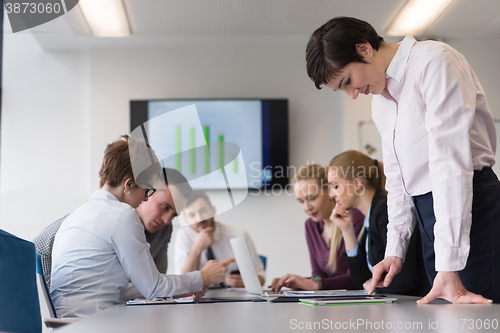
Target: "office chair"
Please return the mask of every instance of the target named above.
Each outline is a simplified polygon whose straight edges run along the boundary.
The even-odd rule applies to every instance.
[[[15,332],[38,333],[42,332],[42,323],[36,281],[36,264],[35,247],[31,242],[24,240],[2,230],[0,230],[0,296],[1,300],[0,305],[0,331]]]
[[[261,260],[263,264],[264,270],[266,270],[267,257],[262,255],[259,255],[259,257]]]
[[[50,296],[50,292],[48,289],[44,276],[40,254],[36,253],[36,266],[38,295],[40,302],[40,306],[41,316],[47,328],[55,328],[63,326],[78,320],[78,318],[66,318],[62,319],[57,317],[56,311]]]
[[[56,234],[63,222],[68,215],[66,215],[59,219],[48,226],[39,233],[32,241],[34,243],[36,252],[40,255],[42,264],[43,274],[46,283],[49,291],[50,290],[51,280],[52,252],[53,246],[55,239]]]

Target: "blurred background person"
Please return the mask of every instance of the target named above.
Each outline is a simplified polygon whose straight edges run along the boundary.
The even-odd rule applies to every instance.
[[[181,228],[177,233],[176,238],[174,255],[175,257],[175,273],[185,273],[197,270],[204,266],[211,259],[223,260],[234,257],[230,243],[230,239],[243,236],[245,237],[251,253],[252,258],[258,274],[262,286],[265,280],[264,266],[248,233],[242,229],[215,221],[216,209],[212,204],[207,194],[203,191],[195,190],[192,195],[188,198],[184,211],[184,216],[185,222],[190,226]],[[228,274],[225,278],[224,282],[227,287],[244,287],[244,283],[239,273],[237,263],[235,262],[228,265]]]
[[[341,231],[330,219],[336,203],[329,195],[327,173],[328,167],[314,164],[301,167],[292,181],[295,196],[304,211],[309,217],[305,223],[306,238],[308,246],[312,270],[312,277],[308,278],[292,274],[287,274],[280,278],[275,278],[270,287],[274,290],[280,290],[283,286],[295,289],[309,290],[358,289],[350,275],[347,263],[342,255],[345,247]],[[360,232],[364,217],[359,211],[353,209],[353,230],[356,235]]]

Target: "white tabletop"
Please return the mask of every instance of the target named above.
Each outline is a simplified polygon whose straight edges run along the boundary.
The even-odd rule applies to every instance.
[[[57,330],[61,333],[78,332],[86,333],[109,332],[131,333],[142,332],[253,332],[296,332],[314,328],[319,331],[385,332],[455,332],[500,331],[500,305],[455,305],[442,301],[428,305],[416,305],[416,297],[396,296],[398,300],[397,304],[377,305],[310,306],[294,303],[248,302],[238,303],[178,304],[132,306],[118,305]],[[210,290],[206,297],[227,296],[252,296],[240,291]]]

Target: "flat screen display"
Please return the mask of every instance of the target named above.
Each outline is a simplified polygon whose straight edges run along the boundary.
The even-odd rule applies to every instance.
[[[274,172],[280,169],[285,170],[288,166],[288,101],[284,99],[193,99],[185,100],[169,99],[161,100],[131,101],[131,131],[142,125],[147,133],[148,142],[155,151],[163,166],[176,169],[186,176],[193,188],[209,190],[226,188],[228,178],[232,189],[258,189],[271,187],[275,184],[286,186],[289,180],[284,177],[285,172]],[[184,110],[193,110],[193,104],[198,117]],[[272,177],[278,173],[283,177]],[[220,182],[223,175],[226,182]],[[169,117],[163,116],[169,112]],[[223,165],[224,175],[221,169]]]

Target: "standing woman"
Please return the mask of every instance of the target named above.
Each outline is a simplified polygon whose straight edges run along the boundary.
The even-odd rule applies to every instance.
[[[332,215],[332,220],[342,232],[346,250],[344,257],[348,264],[350,273],[358,289],[368,289],[371,281],[373,266],[383,260],[387,241],[387,226],[388,222],[387,209],[387,193],[385,189],[385,179],[382,162],[377,161],[358,151],[352,150],[340,154],[333,158],[329,164],[328,179],[330,186],[330,196],[336,200],[336,206]],[[420,236],[418,230],[412,236],[402,270],[393,280],[390,286],[378,290],[384,293],[424,296],[429,290],[430,286],[426,275],[422,257]],[[355,206],[365,217],[364,222],[364,229],[359,240],[354,231],[352,217],[352,211]]]
[[[405,37],[399,45],[385,42],[367,22],[347,17],[338,17],[331,20],[314,32],[309,41],[306,52],[308,74],[318,89],[322,84],[334,90],[342,90],[355,100],[359,93],[373,95],[372,116],[382,137],[385,172],[387,179],[389,227],[385,259],[373,268],[372,292],[376,286],[387,286],[401,269],[415,221],[411,209],[416,208],[422,238],[424,259],[428,276],[433,286],[431,292],[418,303],[428,303],[437,298],[443,298],[454,303],[479,303],[500,302],[500,267],[497,263],[500,256],[500,206],[497,201],[500,196],[500,184],[492,169],[496,147],[496,136],[494,122],[482,87],[464,56],[445,43],[433,41],[418,42],[411,36]]]
[[[295,196],[304,211],[310,217],[305,224],[307,241],[312,269],[312,278],[306,278],[292,274],[288,274],[280,278],[275,278],[271,286],[272,290],[279,290],[284,286],[295,289],[311,290],[356,289],[356,285],[350,275],[347,264],[342,255],[345,247],[340,229],[330,219],[336,203],[329,197],[328,190],[327,167],[315,164],[302,166],[292,181]],[[360,231],[364,217],[359,211],[353,210],[353,228],[356,236]]]

